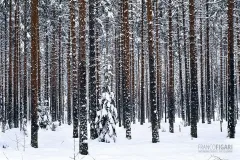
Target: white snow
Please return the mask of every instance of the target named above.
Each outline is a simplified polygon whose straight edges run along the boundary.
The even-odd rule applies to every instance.
[[[181,121],[176,118],[175,129],[175,133],[169,133],[168,124],[163,122],[161,125],[162,129],[159,130],[160,142],[156,144],[151,143],[151,124],[146,124],[142,126],[140,124],[132,125],[132,140],[127,140],[125,137],[125,129],[117,127],[117,135],[118,135],[116,143],[102,143],[97,140],[88,140],[89,144],[89,151],[90,155],[86,156],[78,155],[76,160],[134,160],[204,160],[215,159],[214,156],[227,160],[240,160],[240,124],[237,124],[236,129],[236,139],[230,139],[226,137],[227,133],[227,123],[223,122],[223,132],[220,132],[220,122],[218,121],[211,124],[198,124],[198,138],[193,140],[190,136],[190,127],[183,127]],[[30,146],[30,132],[26,138],[26,148],[23,152],[23,146],[24,142],[23,133],[16,129],[7,130],[6,133],[0,133],[0,160],[71,160],[74,153],[73,148],[74,140],[72,137],[72,126],[64,125],[58,127],[56,132],[49,130],[39,130],[39,148],[35,149]],[[210,144],[214,144],[233,145],[233,151],[228,153],[201,153],[197,150],[199,145],[207,145]],[[78,145],[79,140],[75,139],[76,154],[77,154],[79,143]],[[30,131],[30,124],[28,124],[28,131]],[[2,148],[3,145],[7,145],[7,148]],[[163,128],[167,131],[162,133]],[[179,132],[179,126],[180,124],[181,132]]]

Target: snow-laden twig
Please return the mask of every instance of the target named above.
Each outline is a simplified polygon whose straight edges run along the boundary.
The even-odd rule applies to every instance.
[[[3,153],[4,155],[7,160],[9,160],[9,159],[3,151]]]

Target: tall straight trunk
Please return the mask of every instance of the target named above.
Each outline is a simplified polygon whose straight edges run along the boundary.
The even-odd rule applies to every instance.
[[[189,12],[190,30],[189,34],[190,48],[190,56],[191,74],[191,136],[195,138],[197,138],[197,130],[198,112],[198,92],[197,69],[197,56],[195,48],[195,13],[194,4],[194,0],[190,0],[189,3]]]
[[[208,5],[209,1],[210,0],[206,0],[206,18],[207,16],[206,24],[207,22],[206,27],[206,65],[207,79],[206,94],[206,98],[207,104],[206,102],[207,106],[206,104],[207,120],[208,124],[211,124],[211,96],[210,92],[211,94],[210,81],[210,61],[209,44],[209,3]]]
[[[7,64],[7,53],[8,55],[7,50],[7,13],[5,13],[4,18],[5,18],[4,21],[5,36],[3,37],[5,37],[5,41],[4,45],[5,53],[4,59],[5,63],[4,62],[5,67],[5,71],[4,75],[5,73],[4,79],[5,83],[4,81],[4,101],[3,101],[5,108],[5,110],[3,114],[4,115],[3,120],[2,128],[3,130],[1,131],[5,132],[6,124],[7,120],[8,108],[8,104],[7,100],[8,92],[7,94],[8,90],[7,91],[8,87],[8,80],[7,75],[8,77]],[[5,3],[5,8],[7,5],[6,0],[4,1]]]
[[[226,47],[227,49],[226,45],[225,46],[224,48],[225,50],[224,54],[225,53],[224,57],[225,55],[224,62],[224,99],[225,105],[224,103],[225,109],[225,120],[228,121],[228,53]],[[228,44],[226,43],[228,43],[228,39],[226,35],[224,38],[224,44]],[[227,31],[226,29],[225,32]]]
[[[149,63],[150,81],[150,95],[149,100],[150,98],[151,115],[152,141],[152,143],[156,143],[159,142],[158,122],[157,117],[157,113],[156,94],[156,79],[155,56],[153,42],[153,17],[152,5],[151,0],[147,0],[147,11],[148,29],[148,39],[149,57]]]
[[[57,50],[56,43],[56,32],[57,30],[55,29],[56,25],[55,24],[55,19],[53,23],[53,29],[54,27],[52,34],[52,46],[51,63],[51,104],[51,110],[52,120],[53,122],[57,121],[57,105],[58,107],[57,100],[57,69],[58,71],[57,64],[57,53],[56,48]],[[55,17],[55,8],[53,8],[53,17]]]
[[[122,79],[122,67],[123,69],[122,62],[122,47],[123,38],[122,40],[123,35],[121,34],[122,32],[122,19],[123,21],[122,14],[122,1],[119,1],[118,6],[119,10],[118,12],[118,16],[120,20],[118,28],[118,34],[121,36],[118,36],[118,52],[119,52],[117,56],[118,60],[117,62],[118,68],[118,99],[118,113],[119,123],[119,127],[123,126],[125,125],[123,121],[124,121],[123,114],[123,101],[122,90],[123,86]]]
[[[62,47],[61,38],[62,26],[61,21],[62,21],[60,17],[59,18],[59,32],[58,30],[59,38],[59,43],[58,48],[59,46],[58,55],[58,97],[59,97],[58,99],[59,103],[58,101],[59,105],[58,103],[59,107],[59,115],[58,117],[59,125],[61,125],[62,119],[64,117],[63,114],[63,109],[64,111],[62,101],[63,100],[62,95],[62,63],[61,65],[62,53],[61,51]]]
[[[18,61],[19,63],[18,57],[19,59],[18,53],[19,55],[18,40],[18,10],[19,6],[18,5],[18,0],[15,0],[15,7],[16,5],[15,10],[15,39],[14,56],[14,128],[18,128],[19,126],[19,107],[18,100],[19,102],[18,95],[18,75],[19,77],[18,72]]]
[[[205,123],[205,106],[204,91],[204,66],[205,66],[204,64],[204,60],[203,45],[203,30],[202,25],[203,27],[202,22],[202,11],[200,14],[200,41],[201,45],[200,48],[201,64],[201,93],[200,98],[201,96],[201,113],[202,123]]]
[[[68,80],[67,87],[67,119],[68,125],[71,125],[72,121],[72,100],[71,96],[72,90],[71,90],[72,88],[71,81],[72,83],[71,78],[71,53],[70,49],[71,51],[70,43],[71,45],[70,32],[70,28],[69,26],[68,35],[67,50],[67,82]]]
[[[17,2],[17,16],[18,22],[17,20],[18,31],[17,29],[18,35],[17,33],[18,37],[17,39],[18,49],[18,67],[19,83],[19,106],[20,104],[19,111],[19,115],[20,129],[22,132],[23,116],[23,82],[22,65],[22,53],[20,47],[20,40],[21,34],[19,33],[20,31],[20,9],[19,9],[20,7],[19,0]]]
[[[240,93],[239,95],[240,87],[240,55],[238,55],[237,59],[238,57],[238,84],[237,82],[238,90],[238,94],[236,102],[237,100],[237,112],[236,110],[237,114],[237,120],[239,119],[239,115],[240,103],[240,95],[239,97]],[[239,21],[240,19],[238,18],[237,22],[238,26],[237,39],[238,52],[240,49],[240,32]]]
[[[234,0],[228,0],[228,134],[229,138],[235,138],[235,115],[234,94],[234,39],[233,30],[234,32],[233,24],[234,20],[233,16],[234,4]]]
[[[4,47],[2,46],[4,46],[3,42],[4,44],[3,35],[4,35],[3,32],[3,27],[1,27],[0,30],[1,35],[0,36],[1,43],[0,44],[0,64],[1,62],[0,67],[0,75],[1,73],[0,80],[0,123],[3,124],[5,123],[3,123],[4,115],[4,105],[3,101],[4,91],[4,76],[3,71],[4,73],[4,67],[3,58],[4,50],[3,52]]]
[[[124,66],[123,67],[123,106],[125,106],[125,117],[126,137],[127,139],[131,139],[131,114],[130,95],[130,69],[129,65],[130,59],[130,41],[129,26],[129,22],[128,15],[129,11],[128,4],[129,6],[128,0],[124,0],[123,3],[123,34],[125,35],[124,38],[123,61]]]
[[[13,86],[12,77],[12,0],[10,0],[9,18],[9,60],[8,58],[9,62],[9,76],[8,74],[9,79],[8,96],[8,118],[9,128],[11,129],[13,126],[13,104],[12,100],[13,96],[12,98],[13,91],[12,84]]]
[[[38,148],[38,117],[37,113],[38,105],[38,67],[38,60],[39,56],[38,43],[38,20],[39,22],[38,14],[38,0],[31,0],[31,97],[32,95],[31,102],[31,108],[32,106],[31,113],[31,146],[35,148]]]
[[[70,17],[71,17],[70,21],[71,29],[71,34],[72,52],[72,68],[73,66],[72,75],[72,97],[73,115],[73,138],[78,138],[78,109],[79,111],[78,102],[78,79],[77,75],[78,63],[76,49],[76,41],[75,24],[75,12],[74,14],[75,2],[72,0],[70,0]]]
[[[23,104],[24,108],[23,115],[25,122],[27,119],[27,107],[28,103],[26,102],[28,102],[27,98],[28,100],[27,93],[28,88],[27,79],[27,52],[28,54],[27,47],[27,1],[24,1],[24,29],[25,27],[24,34],[24,65],[23,63],[24,69],[23,86]]]
[[[95,20],[94,9],[96,0],[92,0],[90,1],[89,2],[89,46],[90,44],[89,49],[89,103],[90,129],[90,135],[91,139],[93,139],[97,138],[96,128],[95,126],[96,110],[97,106],[96,105],[96,82],[95,71],[96,73],[95,66],[95,37],[94,39],[95,34],[94,32]]]
[[[177,9],[177,39],[178,43],[177,41],[178,45],[177,47],[178,51],[178,55],[179,71],[179,75],[180,91],[180,100],[181,116],[182,120],[185,121],[185,110],[183,102],[184,102],[183,97],[183,80],[182,75],[183,77],[182,66],[182,59],[180,39],[180,28],[179,23],[180,23],[179,19],[179,15],[178,8]]]
[[[162,105],[161,84],[161,57],[160,53],[161,53],[159,50],[160,46],[159,48],[159,20],[158,9],[159,11],[158,7],[159,3],[157,2],[155,2],[156,18],[156,25],[155,23],[156,27],[156,50],[157,66],[156,64],[157,70],[157,99],[156,99],[158,115],[158,125],[159,129],[161,128],[160,124],[161,120],[161,111]]]
[[[145,64],[145,60],[144,62],[145,57],[144,52],[144,7],[145,3],[144,0],[142,0],[142,16],[141,14],[142,18],[141,16],[142,20],[141,18],[142,23],[141,34],[141,89],[140,93],[141,91],[140,101],[141,115],[141,119],[140,123],[142,126],[144,122],[145,124],[145,109],[144,94],[145,96],[144,91],[144,87],[145,89],[144,85],[145,85],[144,81],[145,77],[144,73],[145,67],[144,68]]]
[[[47,26],[45,29],[46,36],[45,34],[46,47],[45,45],[46,49],[45,47],[45,84],[44,82],[45,86],[44,91],[45,89],[44,96],[44,106],[49,106],[49,79],[48,81],[49,77],[49,53],[48,49],[49,43],[49,38],[47,34],[48,30],[47,31]]]
[[[169,25],[168,45],[169,49],[168,48],[169,64],[169,75],[168,92],[168,99],[169,117],[169,129],[170,133],[174,133],[174,118],[175,114],[174,97],[174,61],[173,57],[172,42],[172,1],[170,0],[169,1],[168,5],[169,5],[168,11]]]
[[[188,57],[186,41],[186,34],[185,17],[185,10],[184,1],[182,0],[182,8],[183,24],[183,40],[184,42],[183,47],[185,59],[185,87],[186,91],[185,96],[186,112],[186,121],[189,126],[190,124],[190,98],[189,94],[190,96],[189,89],[189,68]]]
[[[222,29],[223,27],[221,27],[220,39],[221,39],[220,46],[220,120],[223,121],[224,111],[224,87],[223,78],[224,80],[223,71],[223,61],[224,63],[223,58],[224,54],[223,53],[223,42],[222,37],[223,39],[222,32],[223,32]],[[222,18],[221,20],[221,26],[222,26]]]
[[[123,89],[124,85],[123,77],[124,75],[123,76],[124,68],[123,66],[124,62],[124,35],[122,34],[123,32],[124,27],[123,24],[123,1],[121,1],[120,4],[120,16],[121,14],[120,19],[121,19],[120,22],[120,42],[119,51],[120,49],[119,58],[120,63],[119,65],[120,67],[119,72],[120,90],[119,88],[120,92],[120,95],[123,95],[124,91]],[[120,108],[121,114],[122,123],[125,129],[126,124],[125,121],[126,121],[125,116],[125,108],[124,103],[123,99],[124,100],[123,96],[120,96],[120,106],[123,106]]]
[[[100,46],[99,41],[100,43],[99,32],[99,26],[97,25],[95,25],[95,29],[96,33],[95,37],[96,53],[95,63],[96,65],[96,70],[95,74],[96,78],[96,103],[97,111],[101,110],[100,109],[100,104],[99,102],[101,90],[100,81],[100,59],[101,61],[100,52]],[[96,15],[98,18],[99,14],[99,3],[96,3]],[[117,98],[117,95],[116,96]]]
[[[79,61],[79,70],[78,68],[79,74],[79,78],[80,76],[79,83],[79,91],[80,89],[79,95],[80,93],[79,100],[80,110],[79,112],[80,114],[79,119],[80,117],[79,138],[79,153],[83,155],[87,155],[88,153],[88,147],[87,138],[88,140],[87,131],[87,111],[86,92],[86,52],[85,37],[86,13],[86,4],[85,0],[79,0],[79,28],[80,26],[79,35],[80,39],[79,43]]]
[[[135,94],[135,70],[134,68],[135,64],[135,60],[134,56],[135,58],[134,47],[134,24],[133,20],[134,22],[133,15],[133,0],[130,1],[131,11],[130,19],[131,25],[130,24],[131,28],[131,35],[130,33],[131,39],[131,51],[130,49],[131,59],[130,65],[131,69],[131,104],[132,110],[131,108],[132,112],[132,120],[135,125],[136,121],[135,106],[136,101]]]

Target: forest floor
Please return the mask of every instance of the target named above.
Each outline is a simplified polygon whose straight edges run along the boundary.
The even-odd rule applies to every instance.
[[[97,140],[89,140],[89,156],[76,155],[76,160],[157,160],[233,160],[240,160],[240,121],[236,127],[236,139],[231,139],[227,138],[227,123],[223,122],[223,132],[220,132],[220,126],[219,121],[214,122],[211,124],[198,124],[198,139],[192,139],[190,135],[190,127],[183,127],[180,121],[177,118],[175,125],[175,133],[169,133],[168,127],[168,123],[162,123],[162,129],[159,130],[160,142],[156,144],[151,143],[151,124],[147,123],[143,125],[136,124],[132,126],[132,140],[127,140],[125,137],[125,131],[122,127],[117,129],[118,135],[116,143],[112,143],[110,144],[98,142]],[[26,144],[25,151],[23,147],[24,141],[23,133],[16,129],[7,130],[6,133],[0,133],[0,160],[71,160],[74,156],[74,140],[72,137],[72,126],[62,125],[55,132],[50,130],[39,130],[39,148],[35,149],[30,146],[30,133],[28,135],[25,139]],[[76,144],[75,151],[77,154],[78,148],[78,139],[74,139]],[[28,132],[30,132],[30,124],[29,124]],[[3,148],[2,145],[7,146],[7,148]],[[167,131],[163,132],[163,127]],[[179,128],[181,128],[181,133],[179,129]]]

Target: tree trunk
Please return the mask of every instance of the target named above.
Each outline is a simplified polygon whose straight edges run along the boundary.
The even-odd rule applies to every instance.
[[[195,49],[195,13],[194,4],[194,0],[190,0],[189,3],[189,12],[190,30],[189,34],[190,48],[190,56],[191,74],[191,136],[195,138],[197,138],[197,129],[198,111],[198,92],[197,69],[197,55]]]
[[[90,2],[89,0],[89,46],[90,44],[89,49],[89,103],[90,129],[90,135],[91,139],[96,139],[97,137],[96,129],[95,125],[96,111],[97,106],[96,105],[96,82],[95,71],[96,73],[95,66],[95,40],[94,36],[95,36],[94,30],[95,20],[94,9],[96,1],[95,0],[91,0]]]
[[[169,5],[168,11],[169,25],[169,33],[168,38],[169,50],[168,48],[169,56],[169,72],[168,95],[168,99],[169,117],[169,129],[170,133],[174,133],[174,125],[175,109],[174,100],[175,102],[174,95],[174,62],[173,58],[172,43],[172,4],[171,0],[169,0],[168,6]]]
[[[209,3],[208,5],[209,1],[210,0],[206,0],[206,18],[207,16],[206,24],[207,22],[206,27],[206,61],[207,79],[206,94],[207,108],[206,106],[207,118],[208,124],[211,124],[211,96],[210,75],[210,61],[209,44]]]
[[[35,148],[38,148],[38,115],[37,111],[38,107],[38,69],[38,61],[39,55],[38,44],[38,19],[39,21],[38,14],[38,0],[31,0],[31,97],[32,95],[31,102],[31,108],[32,106],[31,113],[31,146]]]
[[[123,3],[123,34],[125,35],[124,38],[123,62],[124,66],[123,67],[123,106],[125,106],[125,117],[126,137],[127,139],[131,139],[131,114],[130,95],[130,69],[129,65],[130,59],[130,41],[129,26],[128,12],[129,13],[128,3],[129,5],[128,0],[124,0]]]
[[[145,124],[145,110],[144,93],[144,87],[145,89],[144,85],[145,85],[144,81],[145,77],[144,73],[145,67],[144,68],[145,64],[145,60],[144,62],[145,57],[144,50],[144,3],[145,5],[144,0],[142,0],[142,24],[141,28],[142,26],[141,35],[141,88],[140,93],[141,91],[140,101],[141,115],[141,119],[140,123],[142,126],[144,122]]]
[[[151,0],[147,0],[147,11],[148,29],[148,39],[149,57],[149,63],[150,81],[150,95],[149,100],[150,98],[151,115],[152,139],[152,143],[156,143],[159,142],[158,124],[157,113],[156,94],[156,73],[155,68],[156,70],[155,60],[154,55],[155,57],[153,42],[153,28],[152,5]]]
[[[233,23],[234,21],[233,16],[234,4],[234,0],[228,0],[228,134],[229,138],[235,138],[235,116],[234,95],[234,42],[233,27]]]
[[[85,37],[86,13],[86,5],[85,0],[79,0],[79,27],[80,25],[79,35],[80,39],[79,43],[79,61],[80,59],[79,64],[79,91],[80,97],[79,101],[80,109],[80,114],[79,119],[80,117],[79,138],[79,153],[83,155],[87,155],[88,153],[88,145],[87,140],[88,138],[87,133],[88,135],[87,126],[87,112],[86,93],[86,52]]]
[[[72,51],[72,64],[73,68],[72,79],[72,95],[73,101],[72,99],[73,113],[73,138],[78,138],[78,109],[79,111],[78,102],[78,79],[77,75],[78,63],[76,49],[76,42],[75,25],[75,12],[74,14],[75,2],[72,0],[70,0],[70,15],[71,19],[70,21],[71,29],[71,33]]]

